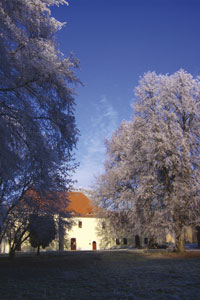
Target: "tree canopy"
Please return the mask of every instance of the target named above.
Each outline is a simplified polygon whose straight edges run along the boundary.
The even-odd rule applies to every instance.
[[[102,206],[107,208],[109,212],[116,211],[125,214],[131,225],[138,232],[143,232],[153,236],[163,235],[167,231],[174,232],[177,250],[183,251],[185,242],[184,237],[184,227],[199,222],[200,204],[200,125],[200,80],[181,70],[171,75],[158,75],[154,72],[149,72],[144,75],[136,89],[136,96],[138,100],[135,104],[133,122],[123,122],[120,127],[113,135],[111,140],[106,142],[107,150],[107,160],[105,164],[105,173],[98,178],[96,195]]]
[[[0,220],[3,224],[7,212],[17,202],[21,200],[27,190],[33,188],[38,192],[49,190],[61,190],[71,185],[71,172],[75,166],[72,159],[72,153],[77,141],[78,131],[76,127],[74,113],[74,84],[79,82],[75,75],[74,71],[78,64],[77,60],[70,54],[66,59],[58,49],[55,38],[56,32],[62,28],[63,24],[51,16],[50,6],[54,5],[67,4],[65,0],[1,0],[0,5],[0,133]]]
[[[30,215],[29,221],[29,225],[28,229],[30,233],[30,243],[32,247],[37,248],[38,248],[37,255],[39,255],[39,250],[41,245],[44,250],[54,239],[55,239],[57,231],[56,230],[56,225],[53,216],[49,215],[40,215],[36,214],[34,215]]]

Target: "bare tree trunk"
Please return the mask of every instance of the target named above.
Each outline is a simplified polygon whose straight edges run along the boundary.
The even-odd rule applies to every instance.
[[[13,248],[14,247],[10,248],[9,255],[9,259],[12,259],[10,260],[14,259],[15,255],[15,249],[16,251],[15,247]]]
[[[175,235],[175,239],[176,251],[180,253],[183,252],[185,252],[186,251],[185,246],[185,240],[184,227],[182,227],[179,232]]]
[[[41,255],[40,254],[40,246],[38,246],[37,249],[37,256]]]
[[[62,217],[59,215],[58,231],[59,241],[59,251],[64,251],[64,226]]]

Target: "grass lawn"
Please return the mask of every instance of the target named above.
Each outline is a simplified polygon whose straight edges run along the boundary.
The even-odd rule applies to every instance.
[[[189,251],[183,257],[176,254],[164,252],[162,253],[154,251],[146,253],[141,251],[127,250],[120,251],[90,252],[66,252],[61,255],[55,253],[49,254],[42,253],[40,257],[30,256],[17,256],[14,261],[10,261],[7,257],[0,257],[0,300],[7,300],[30,299],[39,300],[47,299],[58,300],[70,299],[77,300],[94,300],[98,299],[115,300],[119,299],[123,300],[146,299],[165,299],[196,300],[200,299],[200,251]]]

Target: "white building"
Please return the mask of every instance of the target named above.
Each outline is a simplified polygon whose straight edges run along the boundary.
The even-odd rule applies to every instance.
[[[98,216],[94,207],[88,197],[84,195],[80,190],[75,192],[71,192],[63,197],[70,200],[67,210],[72,213],[72,218],[68,219],[64,219],[64,225],[65,221],[72,223],[71,227],[63,225],[61,229],[58,221],[58,233],[56,239],[44,250],[40,251],[62,250],[60,251],[67,250],[93,250],[108,249],[116,247],[120,247],[124,245],[125,247],[129,244],[127,237],[122,237],[120,240],[120,237],[111,231],[108,224],[108,220]],[[37,250],[31,247],[28,239],[19,247],[18,251],[27,252],[34,252]],[[0,253],[9,253],[9,247],[8,243],[5,238],[0,245]]]
[[[97,217],[95,213],[95,209],[92,205],[90,200],[81,192],[73,192],[69,193],[69,197],[70,203],[67,209],[72,213],[73,217],[72,220],[73,224],[70,230],[66,229],[64,232],[64,245],[63,250],[96,250],[108,248],[108,244],[104,243],[103,232],[105,228],[105,221],[101,218]]]
[[[57,238],[46,249],[41,251],[64,250],[96,250],[118,248],[122,248],[140,246],[147,246],[148,241],[147,237],[139,237],[136,233],[135,237],[132,232],[127,232],[126,229],[118,231],[112,229],[109,225],[109,220],[98,216],[94,207],[88,197],[84,195],[82,191],[67,193],[66,199],[68,198],[70,202],[67,210],[71,212],[73,218],[63,220],[72,222],[71,228],[62,224],[62,228],[58,226],[58,231]],[[37,249],[32,248],[28,240],[22,246],[19,250],[24,252],[35,251]],[[6,239],[0,244],[0,253],[9,253],[9,248]],[[164,240],[167,242],[174,242],[173,236],[168,233]],[[188,241],[192,242],[192,230],[187,229],[187,237]]]

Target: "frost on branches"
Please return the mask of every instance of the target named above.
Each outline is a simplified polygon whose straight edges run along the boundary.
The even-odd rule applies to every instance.
[[[65,59],[58,49],[55,40],[55,33],[64,25],[51,16],[49,6],[68,3],[63,0],[0,0],[0,133],[0,222],[1,228],[8,211],[20,201],[27,190],[34,188],[37,192],[47,190],[61,190],[65,187],[69,187],[71,183],[70,174],[74,167],[72,160],[72,152],[77,140],[77,132],[74,115],[73,83],[78,82],[73,72],[79,63],[71,56]]]
[[[126,214],[128,223],[138,231],[154,236],[162,235],[168,231],[173,232],[175,236],[176,247],[178,251],[184,251],[185,245],[184,230],[185,226],[194,225],[200,222],[200,113],[200,78],[195,79],[185,71],[181,70],[172,75],[158,75],[154,72],[145,74],[136,90],[137,102],[134,108],[134,117],[132,122],[123,122],[118,130],[114,133],[111,141],[107,141],[107,160],[105,164],[105,173],[98,178],[96,195],[103,207],[107,208],[111,215],[115,212]]]

